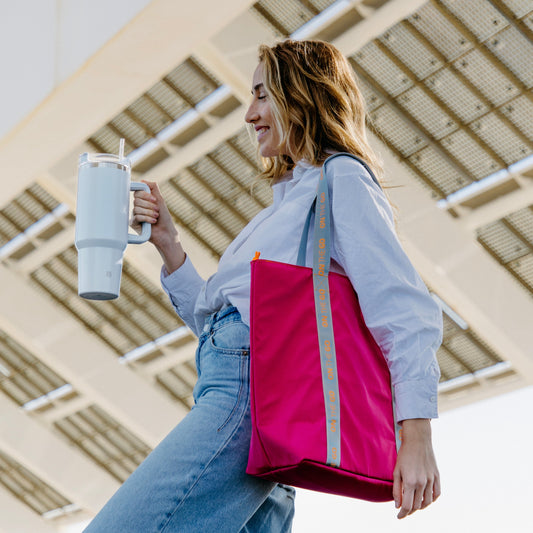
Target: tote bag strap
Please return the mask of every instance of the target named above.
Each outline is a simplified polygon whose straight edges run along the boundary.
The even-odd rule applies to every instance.
[[[313,245],[313,280],[315,307],[319,342],[322,379],[326,420],[327,450],[327,463],[332,466],[340,467],[341,459],[341,426],[339,392],[339,384],[331,308],[329,285],[329,273],[331,258],[330,254],[331,242],[331,209],[327,179],[327,164],[331,159],[343,155],[349,156],[359,161],[363,165],[377,185],[381,187],[373,172],[363,160],[349,153],[337,153],[327,158],[322,167],[316,196],[307,216],[300,243],[297,261],[297,265],[305,266],[308,236],[312,215],[315,213]],[[396,444],[398,450],[400,445],[399,426],[395,423]],[[393,397],[393,412],[395,409],[394,390],[391,386]]]
[[[320,353],[322,380],[326,420],[327,450],[327,464],[337,467],[341,465],[341,418],[339,394],[339,385],[335,344],[333,329],[329,284],[330,252],[330,233],[331,217],[328,188],[323,166],[321,173],[316,199],[314,203],[315,217],[313,256],[313,282],[315,306]]]
[[[300,242],[297,260],[297,265],[301,266],[305,266],[308,237],[312,216],[315,210],[315,202],[313,202],[306,219]],[[328,157],[323,164],[322,169],[325,175],[326,164],[333,159],[340,156],[347,156],[359,162],[367,171],[375,183],[381,188],[381,186],[375,175],[366,162],[357,156],[354,155],[347,152],[339,152]],[[329,204],[327,209],[330,209]]]

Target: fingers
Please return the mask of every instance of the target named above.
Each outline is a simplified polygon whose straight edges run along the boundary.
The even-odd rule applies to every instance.
[[[433,501],[435,501],[441,494],[440,475],[438,472],[435,477],[435,478],[433,486]]]
[[[401,475],[399,469],[395,469],[393,476],[393,498],[397,509],[401,507],[402,501],[402,482]]]
[[[134,198],[132,214],[132,225],[144,222],[156,223],[159,216],[160,211],[158,198],[153,194],[143,190],[134,192]],[[157,188],[157,184],[153,182],[146,182],[150,188],[151,192]],[[158,188],[157,191],[159,193]]]
[[[142,206],[147,207],[151,206],[158,207],[158,202],[157,198],[153,195],[143,190],[139,191],[135,191],[134,196],[134,205],[138,205]]]
[[[178,241],[178,235],[172,215],[168,209],[156,183],[142,180],[150,187],[150,192],[146,191],[135,191],[133,204],[132,215],[130,224],[135,231],[139,232],[143,221],[152,224],[152,228],[150,242],[155,245],[159,250],[169,246],[174,247]]]
[[[395,502],[396,508],[400,508],[397,518],[401,519],[412,514],[418,510],[426,508],[440,496],[440,482],[437,475],[434,479],[428,479],[427,482],[409,483],[400,482],[401,490],[400,494],[397,493],[396,484],[396,479],[393,488],[393,495]]]
[[[138,203],[135,203],[132,212],[132,222],[135,223],[145,222],[156,223],[159,217],[159,212],[158,207],[148,203],[139,205]]]
[[[133,226],[139,224],[143,222],[148,222],[152,224],[156,224],[158,220],[159,214],[149,210],[135,210],[131,219],[131,225]]]
[[[424,497],[424,493],[423,489],[419,488],[409,487],[404,486],[401,501],[401,507],[399,512],[396,518],[401,519],[412,514],[421,508]]]
[[[433,502],[435,498],[434,493],[434,483],[431,481],[427,483],[425,490],[423,494],[423,499],[422,504],[420,508],[424,509],[428,506]]]
[[[144,222],[147,222],[151,224],[156,224],[159,217],[159,209],[157,199],[149,193],[145,191],[136,191],[134,195],[134,199],[131,219],[130,224],[134,229],[138,229],[139,225]]]
[[[395,502],[395,507],[400,510],[396,518],[401,519],[412,514],[418,510],[424,508],[433,501],[433,479],[418,479],[414,478],[408,479],[403,479],[401,470],[399,468],[394,474],[393,495]]]
[[[425,485],[419,484],[402,482],[401,508],[397,516],[399,520],[413,513],[417,510],[421,508],[424,496],[424,489]]]
[[[151,197],[152,196],[157,200],[155,201],[163,200],[163,198],[160,191],[157,183],[144,180],[140,180],[144,183],[147,184],[150,189]],[[150,195],[150,194],[145,191],[138,191],[136,192],[147,194],[145,195]]]
[[[154,216],[161,218],[163,223],[168,226],[172,223],[172,218],[159,189],[157,183],[143,181],[150,187],[150,192],[144,191],[136,191],[134,195],[134,208],[142,208],[152,210]]]
[[[152,199],[154,197],[148,197],[147,199],[141,198],[135,198],[133,204],[133,210],[144,210],[156,212],[158,213],[160,210],[157,202]]]
[[[426,492],[426,488],[429,484],[424,485],[419,485],[416,489],[413,496],[413,502],[412,507],[409,513],[409,515],[423,508]],[[430,491],[432,491],[432,484],[430,487]]]
[[[401,500],[401,507],[399,512],[397,516],[398,519],[402,519],[411,513],[413,506],[414,490],[410,489],[404,489]]]

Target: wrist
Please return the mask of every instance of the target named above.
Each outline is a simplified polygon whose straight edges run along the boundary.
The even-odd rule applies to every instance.
[[[401,422],[402,432],[402,441],[411,437],[431,437],[431,419],[406,419]]]
[[[176,235],[176,239],[162,243],[158,243],[156,247],[162,259],[168,274],[170,274],[182,266],[186,259],[186,255],[184,250]]]

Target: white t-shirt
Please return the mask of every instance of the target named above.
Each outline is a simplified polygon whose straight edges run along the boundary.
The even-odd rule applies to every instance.
[[[366,324],[384,353],[390,369],[396,399],[397,419],[437,417],[437,389],[440,373],[435,354],[442,340],[442,317],[440,308],[434,301],[400,245],[395,231],[392,210],[383,192],[360,163],[352,158],[339,156],[328,163],[328,182],[332,209],[331,270],[346,274],[356,290]],[[317,190],[321,169],[300,161],[287,177],[273,186],[273,203],[258,214],[240,233],[223,254],[217,272],[206,281],[201,278],[188,258],[182,266],[169,276],[163,267],[161,279],[163,286],[180,317],[199,336],[207,316],[229,305],[237,307],[244,323],[249,324],[250,286],[250,262],[258,250],[263,259],[295,264],[304,224]],[[312,266],[312,247],[313,227],[311,223],[307,253],[307,265]]]

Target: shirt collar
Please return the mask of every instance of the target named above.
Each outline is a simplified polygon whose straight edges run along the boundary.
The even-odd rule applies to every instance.
[[[310,163],[304,159],[300,159],[296,164],[293,170],[293,176],[291,181],[295,183],[301,180],[302,178],[309,169],[316,168]]]
[[[320,167],[317,167],[302,159],[303,160],[298,161],[291,171],[273,186],[273,200],[274,205],[278,205],[292,189],[294,189],[300,181],[307,182],[311,176],[317,176],[320,171]],[[309,184],[315,191],[315,186],[309,182]]]

